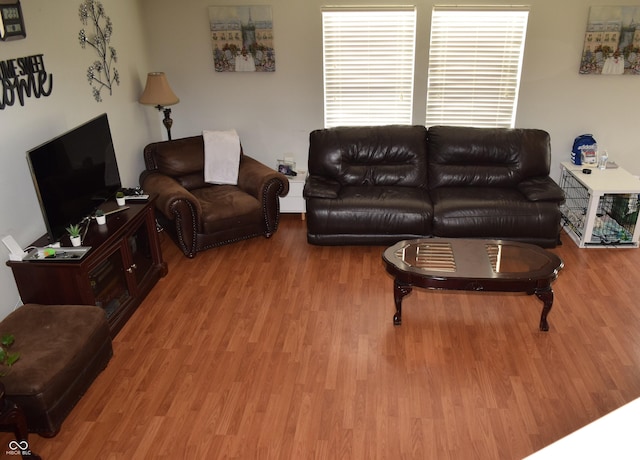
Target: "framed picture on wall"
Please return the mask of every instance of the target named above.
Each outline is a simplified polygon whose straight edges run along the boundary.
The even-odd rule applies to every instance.
[[[580,74],[623,75],[621,74],[640,75],[640,6],[591,6],[587,27],[585,34],[583,50],[580,67]]]
[[[213,51],[214,66],[216,72],[275,72],[275,53],[273,43],[273,25],[271,7],[267,5],[258,5],[256,6],[221,6],[209,7],[210,35]]]
[[[8,1],[4,0],[0,2],[0,39],[4,41],[25,38],[26,34],[23,16],[20,3],[19,1]]]

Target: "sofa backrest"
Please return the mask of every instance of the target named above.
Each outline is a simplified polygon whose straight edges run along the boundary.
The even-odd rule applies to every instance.
[[[549,133],[541,130],[531,129],[478,128],[469,127],[432,126],[428,131],[429,167],[429,187],[433,189],[445,186],[474,186],[513,187],[526,178],[549,175],[551,156]]]
[[[315,130],[310,133],[309,158],[309,174],[321,176],[337,181],[342,185],[394,185],[426,188],[427,174],[427,156],[426,147],[427,131],[424,126],[388,125],[389,126],[343,127]]]

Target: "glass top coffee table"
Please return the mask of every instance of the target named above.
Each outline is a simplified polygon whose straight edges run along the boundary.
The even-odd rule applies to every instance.
[[[547,316],[553,305],[553,291],[551,285],[563,267],[563,261],[556,255],[535,245],[502,240],[426,238],[422,239],[400,241],[384,251],[383,256],[387,271],[394,277],[394,298],[396,311],[393,318],[394,325],[400,325],[402,320],[402,299],[411,292],[413,286],[431,289],[505,292],[524,292],[530,295],[534,294],[544,303],[539,326],[540,331],[549,331]]]

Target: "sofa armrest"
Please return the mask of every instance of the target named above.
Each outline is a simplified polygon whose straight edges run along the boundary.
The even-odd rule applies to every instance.
[[[334,199],[338,197],[341,186],[338,182],[321,176],[308,176],[306,180],[303,192],[303,196],[306,198],[323,198]]]
[[[518,185],[518,189],[529,201],[549,201],[561,203],[565,200],[564,192],[559,185],[548,176],[540,176],[538,177],[530,178],[519,183]]]

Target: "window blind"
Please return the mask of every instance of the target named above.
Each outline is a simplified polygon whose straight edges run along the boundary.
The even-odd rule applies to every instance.
[[[410,124],[412,119],[416,15],[415,7],[381,8],[324,8],[322,12],[323,31],[324,127],[396,124]]]
[[[524,9],[510,8],[503,10],[479,9],[468,9],[461,7],[434,7],[432,17],[427,96],[426,125],[461,125],[483,127],[514,127],[528,16],[528,11]]]

